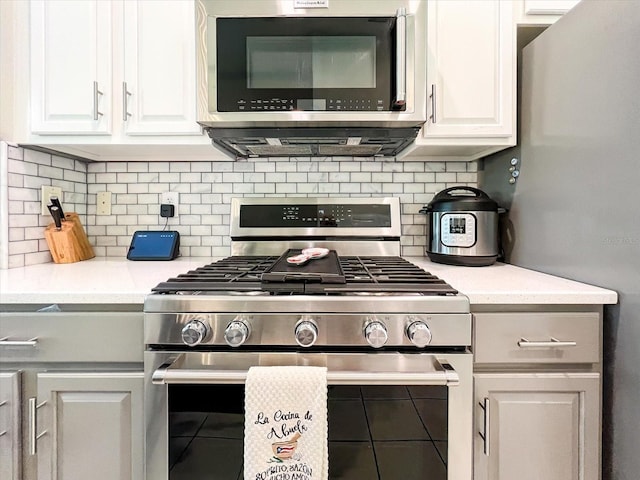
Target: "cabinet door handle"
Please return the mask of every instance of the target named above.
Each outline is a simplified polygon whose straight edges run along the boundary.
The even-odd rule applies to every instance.
[[[95,121],[99,120],[99,117],[103,115],[103,113],[99,111],[99,96],[103,95],[103,92],[99,90],[98,83],[99,82],[95,81],[93,83],[93,90],[94,96],[93,94],[94,108],[94,119]]]
[[[490,412],[489,407],[489,398],[485,397],[482,402],[479,402],[479,406],[483,411],[483,431],[478,434],[482,438],[483,442],[483,451],[486,456],[489,456],[490,452],[489,445]]]
[[[577,341],[561,341],[553,337],[551,337],[550,341],[530,341],[525,338],[521,338],[517,343],[520,348],[546,348],[569,347],[573,347],[577,346]]]
[[[436,85],[432,83],[431,88],[431,92],[430,96],[431,100],[431,113],[430,117],[432,121],[433,124],[435,124],[437,120],[436,113]]]
[[[48,402],[44,401],[40,404],[36,404],[37,400],[34,396],[28,399],[28,415],[29,441],[29,454],[32,456],[36,455],[37,450],[36,446],[38,438],[39,439],[47,433],[47,430],[45,430],[39,434],[37,434],[37,410],[46,404]]]
[[[37,346],[37,337],[33,338],[29,340],[22,341],[18,341],[8,340],[9,337],[5,337],[0,339],[0,347],[9,346],[18,347],[22,346],[29,347],[33,347]]]
[[[123,90],[122,94],[123,98],[123,121],[125,121],[126,122],[131,115],[128,111],[128,97],[132,95],[131,92],[128,91],[127,86],[127,82],[123,82]]]

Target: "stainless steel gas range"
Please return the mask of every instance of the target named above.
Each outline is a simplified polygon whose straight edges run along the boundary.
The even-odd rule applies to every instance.
[[[244,382],[249,367],[259,365],[326,366],[329,389],[329,478],[364,480],[375,479],[471,480],[472,474],[472,387],[471,318],[468,299],[442,280],[400,257],[400,203],[394,198],[339,199],[331,198],[246,198],[233,200],[231,220],[232,256],[161,282],[145,300],[145,369],[146,479],[242,479]],[[328,249],[328,255],[298,264],[287,262],[307,248]]]

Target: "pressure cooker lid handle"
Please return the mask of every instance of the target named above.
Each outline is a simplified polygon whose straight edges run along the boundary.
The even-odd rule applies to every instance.
[[[457,197],[453,195],[449,192],[456,191],[467,191],[473,193],[475,197],[482,198],[489,198],[489,196],[483,191],[473,187],[467,186],[454,186],[441,191],[435,196],[433,200],[440,200],[444,198],[453,198]]]

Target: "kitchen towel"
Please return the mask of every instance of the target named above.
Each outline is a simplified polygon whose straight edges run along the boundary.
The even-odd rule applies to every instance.
[[[326,368],[301,366],[267,366],[263,367],[251,367],[248,371],[245,388],[244,480],[328,480],[327,411],[327,391]]]

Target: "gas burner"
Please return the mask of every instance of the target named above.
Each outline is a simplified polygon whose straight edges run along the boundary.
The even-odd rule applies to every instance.
[[[325,258],[314,260],[303,266],[287,264],[286,258],[298,252],[294,249],[290,249],[280,256],[243,256],[229,257],[167,280],[154,288],[153,292],[165,294],[198,294],[239,296],[260,295],[352,295],[356,296],[455,295],[457,291],[441,279],[400,257],[393,256],[339,257],[335,251]]]

